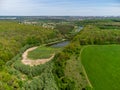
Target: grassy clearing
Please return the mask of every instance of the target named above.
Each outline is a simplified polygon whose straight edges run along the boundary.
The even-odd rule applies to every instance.
[[[43,47],[38,47],[38,48],[32,51],[28,52],[28,58],[35,60],[36,59],[43,59],[44,58],[45,59],[51,57],[52,55],[60,50],[59,48],[54,48],[42,46]]]
[[[120,73],[120,46],[118,45],[98,45],[96,46],[89,46],[85,47],[81,55],[82,60],[82,64],[83,64],[87,74],[88,74],[88,77],[93,87],[93,90],[119,90],[120,88],[120,77],[119,79]]]

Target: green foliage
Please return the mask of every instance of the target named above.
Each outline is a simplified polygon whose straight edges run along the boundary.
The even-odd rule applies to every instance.
[[[2,70],[4,71],[0,72],[0,90],[20,90],[20,87],[19,82],[20,82],[17,78],[16,76],[12,75],[11,75],[6,71],[8,70]]]
[[[97,44],[119,44],[120,42],[120,30],[103,30],[98,28],[94,26],[88,25],[90,26],[87,26],[83,29],[85,30],[83,30],[77,35],[75,37],[73,41],[80,41],[78,42],[82,45]]]
[[[44,74],[46,71],[46,73],[50,71],[48,70],[53,67],[49,66],[52,64],[41,65],[33,67],[27,66],[22,64],[20,60],[21,60],[21,56],[24,51],[30,47],[35,46],[33,45],[38,45],[46,43],[50,43],[52,41],[57,41],[63,38],[63,36],[56,30],[48,28],[44,28],[37,25],[30,25],[20,24],[16,22],[6,21],[0,21],[0,90],[21,90],[26,88],[22,85],[25,85],[24,79],[28,83],[30,79],[32,83],[33,78],[38,76],[38,77],[42,75],[42,74],[47,75],[49,74]],[[46,84],[44,82],[44,85],[47,85],[46,88],[47,88],[47,86],[50,88],[50,86],[52,90],[55,90],[53,88],[57,89],[54,78],[53,77],[51,73],[51,77],[47,79],[50,80],[54,83],[52,85],[50,81],[49,84]],[[5,71],[3,69],[5,68],[9,68],[9,70]],[[47,78],[47,76],[44,76],[44,78]],[[40,82],[38,86],[40,86],[41,83]],[[34,89],[28,89],[31,90],[36,90]],[[8,66],[5,66],[5,62],[6,64]],[[32,84],[29,85],[32,86]],[[44,87],[46,86],[42,86]],[[37,88],[36,86],[35,88]]]
[[[16,22],[4,21],[0,21],[0,66],[4,63],[5,63],[14,57],[19,51],[22,47],[28,44],[31,45],[29,44],[34,44],[34,45],[39,43],[40,44],[44,43],[49,42],[49,39],[54,39],[54,38],[58,39],[61,38],[60,35],[61,34],[57,31],[52,29],[46,28],[41,27],[37,25],[36,26],[32,25],[30,25],[20,24]]]
[[[26,90],[44,90],[42,89],[46,90],[50,89],[51,90],[58,90],[58,88],[54,79],[54,77],[52,73],[53,65],[53,63],[51,62],[49,62],[45,64],[32,67],[24,65],[19,61],[17,61],[16,63],[15,61],[14,68],[19,71],[23,74],[25,74],[28,78],[29,79],[24,82],[23,83],[22,88],[24,88]]]
[[[25,83],[24,87],[25,89],[26,90],[58,90],[58,86],[57,88],[56,83],[52,74],[53,73],[45,73],[44,71],[44,73],[39,76],[40,77],[35,77],[32,81]]]
[[[83,71],[81,65],[80,59],[77,57],[74,56],[76,55],[72,55],[70,59],[70,60],[67,61],[64,72],[65,72],[65,76],[69,81],[67,88],[69,88],[69,90],[79,90],[86,87],[87,83],[87,81],[85,84],[85,79]]]
[[[74,28],[74,26],[72,25],[67,24],[69,25],[64,24],[62,25],[63,24],[58,24],[57,26],[56,24],[56,29],[62,34],[64,35],[70,33]]]
[[[9,67],[16,61],[19,60],[23,59],[22,58],[23,51],[24,52],[26,52],[24,51],[32,46],[34,45],[27,45],[23,47],[22,47],[18,54],[5,64]]]
[[[106,29],[119,30],[120,29],[120,25],[111,25],[107,24],[109,25],[99,25],[99,28],[102,29]]]
[[[79,42],[77,41],[72,41],[69,45],[65,47],[63,51],[56,55],[54,59],[55,66],[54,67],[56,68],[53,68],[53,72],[55,77],[55,79],[57,82],[57,84],[60,90],[82,90],[80,89],[85,88],[88,84],[85,79],[84,74],[82,70],[80,59],[78,58],[80,53],[81,48]]]

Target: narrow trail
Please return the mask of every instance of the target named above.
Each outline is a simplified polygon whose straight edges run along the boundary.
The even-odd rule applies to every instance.
[[[51,54],[53,55],[49,58],[45,59],[39,59],[33,60],[27,57],[28,56],[28,52],[35,50],[35,49],[39,47],[33,47],[28,49],[23,53],[22,58],[22,60],[21,60],[23,64],[27,65],[34,66],[42,64],[44,64],[49,61],[53,59],[55,55],[56,54]]]

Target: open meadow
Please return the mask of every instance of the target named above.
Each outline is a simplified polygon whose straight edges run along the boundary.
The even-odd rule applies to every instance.
[[[120,84],[119,86],[120,82],[120,45],[94,45],[92,46],[85,46],[81,54],[82,63],[85,69],[90,82],[91,82],[92,86],[92,90],[119,90],[120,88]]]

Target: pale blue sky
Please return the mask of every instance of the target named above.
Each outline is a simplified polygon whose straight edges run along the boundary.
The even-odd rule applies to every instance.
[[[30,16],[44,16],[42,15],[53,16],[51,15],[56,16],[104,16],[102,15],[109,16],[120,16],[120,0],[0,0],[0,15],[9,15]]]

